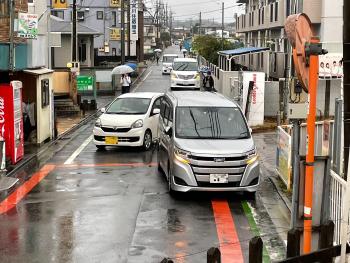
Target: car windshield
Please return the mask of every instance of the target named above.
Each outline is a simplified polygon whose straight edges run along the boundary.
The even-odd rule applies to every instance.
[[[197,62],[174,62],[173,67],[174,70],[177,71],[198,71],[198,66]]]
[[[151,99],[145,98],[118,98],[109,106],[106,112],[108,114],[145,114],[147,111],[149,107]]]
[[[173,62],[176,57],[177,59],[177,56],[163,56],[163,62],[168,63],[172,63]]]
[[[242,113],[239,108],[227,107],[178,107],[176,111],[176,120],[175,125],[176,133],[176,137],[188,139],[243,139],[250,138],[250,134]]]

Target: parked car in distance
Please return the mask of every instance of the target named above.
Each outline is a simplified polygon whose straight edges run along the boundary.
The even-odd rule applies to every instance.
[[[178,55],[176,54],[165,54],[163,55],[162,64],[162,74],[170,74],[172,70],[172,67],[174,59],[178,58]]]
[[[196,91],[175,91],[166,93],[161,103],[159,125],[158,166],[165,174],[168,180],[169,192],[212,191],[242,191],[253,197],[259,185],[260,171],[256,148],[245,118],[240,108],[235,103],[219,93]]]
[[[173,69],[171,73],[171,89],[200,89],[200,79],[199,68],[197,60],[193,58],[175,58],[173,64]]]
[[[158,138],[158,125],[160,109],[160,104],[163,94],[159,93],[143,92],[138,93],[130,93],[124,94],[115,99],[106,109],[100,109],[103,113],[97,120],[93,129],[94,141],[95,144],[98,149],[103,149],[107,146],[142,146],[147,151],[151,146],[153,141]]]

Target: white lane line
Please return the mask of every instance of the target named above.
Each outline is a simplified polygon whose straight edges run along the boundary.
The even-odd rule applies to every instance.
[[[133,91],[134,92],[138,89],[143,82],[147,79],[152,72],[154,70],[150,70],[150,71],[145,77],[145,78],[140,81]]]
[[[84,149],[92,140],[93,139],[93,135],[92,135],[88,137],[79,148],[74,151],[72,155],[64,162],[64,165],[69,165],[73,163],[75,159]]]

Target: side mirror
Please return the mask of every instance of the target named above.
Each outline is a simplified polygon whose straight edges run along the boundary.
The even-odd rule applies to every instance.
[[[168,136],[172,137],[173,130],[172,127],[168,126],[165,128],[165,132]]]
[[[105,108],[101,108],[100,112],[101,111],[103,113],[107,112],[106,111],[106,109]]]
[[[160,109],[156,108],[154,110],[153,108],[152,115],[154,115],[160,114]]]

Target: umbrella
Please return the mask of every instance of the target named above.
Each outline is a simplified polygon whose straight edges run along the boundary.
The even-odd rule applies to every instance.
[[[181,52],[187,52],[187,49],[182,49]]]
[[[116,67],[112,70],[111,74],[113,75],[118,74],[126,74],[130,73],[134,71],[134,69],[127,65],[121,65]]]
[[[160,49],[156,49],[153,51],[158,52],[162,52],[162,50]]]
[[[131,68],[135,71],[137,68],[137,64],[133,63],[126,63],[125,65],[130,67]]]

